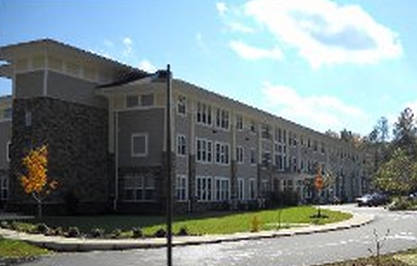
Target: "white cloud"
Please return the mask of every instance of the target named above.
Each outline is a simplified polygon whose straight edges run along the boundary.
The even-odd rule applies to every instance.
[[[133,41],[128,37],[124,37],[122,41],[123,45],[123,49],[122,54],[124,57],[128,57],[132,54],[133,48]]]
[[[401,43],[396,33],[387,27],[377,22],[358,5],[340,5],[334,2],[327,0],[251,0],[243,6],[244,19],[252,18],[258,23],[254,24],[260,29],[266,29],[274,38],[278,46],[284,46],[288,48],[295,48],[299,56],[307,60],[311,66],[316,68],[325,65],[349,63],[361,64],[368,63],[375,63],[382,59],[389,59],[396,58],[402,55],[402,48]],[[222,15],[226,12],[227,7],[218,3],[217,8]],[[242,20],[242,17],[238,17],[234,20]],[[232,25],[229,20],[228,25]],[[240,21],[236,21],[239,26]]]
[[[277,48],[274,48],[270,50],[254,47],[244,43],[245,42],[239,41],[230,41],[229,45],[237,54],[243,58],[251,60],[265,59],[267,58],[280,60],[283,56],[281,50]]]
[[[336,130],[340,130],[344,128],[360,131],[359,129],[352,128],[353,124],[350,122],[363,122],[368,119],[365,113],[361,109],[346,104],[340,100],[334,97],[324,95],[320,96],[308,96],[304,97],[301,95],[294,89],[290,87],[278,85],[272,85],[267,82],[262,92],[266,102],[268,110],[274,110],[276,114],[290,120],[316,129],[323,132],[329,129]]]
[[[227,9],[226,3],[222,2],[218,2],[217,4],[216,2],[216,8],[218,12],[220,15],[224,15],[225,13],[226,11],[227,13],[228,7]]]
[[[233,32],[250,33],[256,32],[254,30],[254,29],[243,24],[236,22],[232,22],[228,25],[230,29]]]
[[[139,64],[138,68],[147,72],[152,73],[157,71],[157,68],[151,63],[147,60],[145,59],[143,59]]]

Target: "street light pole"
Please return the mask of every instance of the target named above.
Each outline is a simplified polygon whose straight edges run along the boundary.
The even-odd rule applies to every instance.
[[[171,140],[172,136],[171,123],[171,83],[172,79],[170,67],[168,63],[167,68],[167,84],[166,109],[166,139],[167,163],[166,170],[167,168],[166,193],[166,209],[167,243],[167,265],[172,266],[172,223],[173,217],[172,186],[172,147]]]

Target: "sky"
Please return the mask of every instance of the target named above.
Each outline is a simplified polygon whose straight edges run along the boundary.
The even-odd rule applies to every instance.
[[[49,38],[81,48],[151,72],[165,67],[169,63],[175,77],[321,132],[330,130],[338,132],[344,129],[363,135],[369,134],[381,116],[386,116],[390,124],[394,123],[402,110],[409,106],[417,115],[417,35],[414,28],[417,23],[417,1],[413,0],[255,0],[211,1],[179,0],[175,1],[153,0],[70,0],[0,0],[0,46],[45,38]],[[11,94],[11,82],[0,78],[0,95]]]

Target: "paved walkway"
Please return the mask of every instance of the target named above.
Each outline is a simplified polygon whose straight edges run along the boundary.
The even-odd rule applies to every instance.
[[[117,250],[147,248],[157,248],[166,246],[166,238],[160,238],[124,239],[95,239],[69,238],[57,236],[47,236],[35,234],[30,234],[4,229],[0,229],[0,235],[6,238],[22,240],[39,246],[58,251],[82,251],[105,250]],[[173,246],[194,245],[246,240],[251,240],[265,238],[288,237],[296,235],[309,234],[347,229],[361,226],[369,223],[374,220],[374,215],[353,213],[353,217],[346,221],[323,225],[313,225],[273,231],[264,231],[253,233],[239,233],[224,235],[183,236],[173,236]]]

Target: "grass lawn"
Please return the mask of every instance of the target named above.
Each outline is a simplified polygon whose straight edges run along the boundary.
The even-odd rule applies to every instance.
[[[29,244],[24,242],[20,241],[5,239],[0,237],[0,258],[3,259],[14,259],[29,258],[50,253],[45,249],[43,249]]]
[[[320,224],[331,223],[349,219],[352,215],[323,209],[321,212],[327,218],[310,218],[318,212],[316,208],[309,206],[301,206],[281,209],[254,211],[252,212],[222,212],[174,216],[173,231],[178,232],[181,227],[186,227],[189,234],[195,235],[210,234],[226,234],[238,232],[247,232],[252,230],[251,222],[256,216],[260,223],[260,230],[273,230],[277,229],[279,223],[283,227],[294,226],[300,224]],[[41,222],[51,227],[55,227],[59,226],[64,227],[77,226],[83,233],[89,233],[94,228],[104,229],[108,233],[112,232],[116,228],[126,232],[135,227],[141,227],[145,235],[153,235],[159,228],[165,228],[165,216],[106,215],[107,216],[46,216],[40,221],[28,221],[35,224]]]

